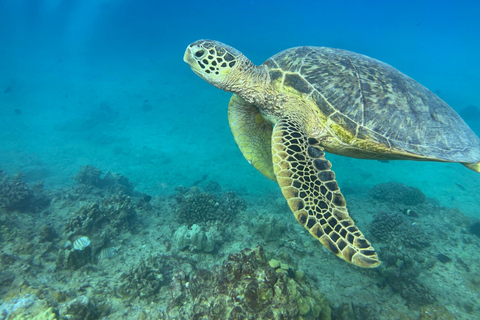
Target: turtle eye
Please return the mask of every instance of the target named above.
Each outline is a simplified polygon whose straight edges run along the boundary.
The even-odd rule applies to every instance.
[[[200,58],[205,54],[205,50],[201,49],[197,50],[194,54],[197,58]]]

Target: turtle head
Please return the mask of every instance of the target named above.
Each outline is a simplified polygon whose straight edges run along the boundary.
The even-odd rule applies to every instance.
[[[241,73],[236,70],[244,70],[248,67],[253,65],[242,53],[235,49],[218,41],[208,40],[199,40],[189,45],[185,51],[184,60],[198,76],[215,86],[226,91],[235,91],[235,87],[238,82]]]

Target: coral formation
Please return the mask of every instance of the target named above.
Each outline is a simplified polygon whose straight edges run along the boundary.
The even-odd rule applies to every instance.
[[[351,201],[351,207],[359,221],[372,221],[366,231],[375,241],[383,265],[374,270],[355,270],[332,259],[318,251],[319,244],[297,230],[304,230],[284,218],[290,214],[281,197],[281,207],[276,196],[253,200],[249,212],[239,212],[245,208],[245,202],[233,193],[223,192],[219,184],[207,181],[205,176],[192,188],[180,188],[174,197],[152,197],[136,192],[126,178],[109,172],[103,176],[99,169],[88,167],[77,175],[78,186],[49,191],[31,188],[18,177],[9,178],[2,173],[0,181],[10,187],[0,191],[17,205],[0,205],[0,319],[166,319],[363,319],[418,319],[477,319],[480,309],[473,295],[478,293],[479,276],[476,224],[462,214],[458,209],[441,207],[432,201],[406,205],[404,200],[395,203],[376,201],[361,195]],[[266,260],[261,248],[239,252],[239,248],[260,244],[275,255]],[[31,212],[43,195],[55,199],[46,203],[41,211]],[[331,305],[312,286],[319,286],[331,299]],[[458,283],[465,283],[464,290],[457,290]],[[181,217],[176,221],[172,221],[173,214]],[[19,195],[10,198],[9,191]]]
[[[121,284],[119,288],[119,293],[128,298],[134,299],[135,298],[145,299],[149,301],[153,301],[157,300],[157,295],[162,287],[168,286],[172,280],[172,269],[181,262],[178,257],[174,257],[163,255],[159,255],[157,256],[151,256],[146,259],[141,261],[136,267],[132,267],[128,272],[122,273],[121,278]],[[185,263],[183,266],[184,269],[191,269],[193,268]]]
[[[101,169],[95,167],[90,165],[86,165],[81,167],[79,171],[74,177],[78,184],[103,189],[109,192],[114,193],[122,193],[130,195],[133,195],[134,185],[125,177],[120,174],[109,171],[106,172],[103,178],[101,178],[102,173]]]
[[[210,221],[219,221],[223,223],[229,222],[237,215],[239,211],[246,209],[246,201],[239,197],[233,192],[227,192],[218,196],[212,193],[206,192],[201,192],[198,187],[194,187],[188,188],[180,187],[176,189],[177,193],[174,197],[178,205],[175,214],[178,221],[183,224],[189,224],[200,223]]]
[[[413,256],[410,254],[399,251],[395,245],[389,245],[386,249],[382,250],[382,253],[384,268],[379,271],[382,275],[379,285],[381,287],[390,286],[394,291],[398,293],[411,305],[419,306],[423,305],[427,305],[435,302],[435,298],[428,288],[417,279],[422,272],[431,262],[419,256]]]
[[[431,243],[429,235],[426,234],[424,230],[417,225],[407,220],[408,218],[399,213],[394,213],[380,212],[374,216],[373,220],[370,225],[370,232],[376,240],[387,243],[396,243],[399,245],[419,249],[427,248]]]
[[[318,319],[327,320],[331,318],[331,312],[327,300],[316,290],[310,287],[307,282],[301,284],[283,272],[279,272],[270,266],[264,255],[263,250],[260,246],[252,250],[246,249],[235,255],[231,255],[223,263],[212,270],[199,270],[188,277],[180,274],[173,278],[171,284],[172,299],[167,308],[167,315],[171,318],[185,317],[187,319],[309,319]]]
[[[72,320],[95,320],[99,319],[108,312],[108,305],[106,308],[104,303],[99,303],[95,304],[92,300],[85,296],[81,295],[69,301],[64,301],[64,297],[62,293],[47,289],[40,290],[29,287],[28,284],[23,284],[21,288],[27,292],[16,297],[6,301],[0,305],[0,319],[17,320],[63,320],[67,319]],[[107,310],[101,310],[97,307],[100,306]],[[58,301],[53,300],[54,298]]]
[[[100,211],[103,217],[101,218],[107,220],[107,224],[114,228],[114,230],[118,231],[123,230],[128,230],[132,231],[136,228],[137,218],[137,214],[135,206],[132,202],[132,198],[125,194],[116,194],[109,197],[105,197],[100,204]]]
[[[15,298],[0,305],[0,319],[17,320],[55,320],[60,319],[58,309],[51,307],[45,306],[44,301],[41,301],[36,295],[32,294],[27,294],[21,297]]]
[[[134,230],[137,222],[137,215],[135,207],[130,196],[122,194],[120,195],[115,195],[103,198],[100,203],[93,202],[82,206],[67,223],[65,229],[71,235],[86,234],[90,234],[94,231],[101,230],[105,228],[112,228],[117,231],[124,230]]]
[[[42,209],[48,205],[51,199],[49,195],[44,191],[42,183],[37,183],[31,189],[28,184],[22,181],[22,175],[18,174],[10,178],[4,171],[0,171],[0,208],[4,208],[8,211],[19,210],[36,211]]]
[[[85,165],[87,166],[82,166],[79,171],[74,177],[74,178],[77,182],[79,184],[101,188],[103,184],[103,180],[101,178],[102,173],[101,169],[95,167],[90,165]]]
[[[392,213],[380,212],[374,216],[373,220],[370,225],[370,232],[376,240],[385,244],[381,251],[381,255],[383,262],[383,268],[379,271],[382,275],[379,285],[381,287],[390,286],[393,290],[401,295],[409,304],[418,306],[432,303],[436,300],[430,291],[418,278],[422,271],[432,266],[436,262],[432,259],[428,260],[421,252],[430,246],[431,240],[430,236],[416,223],[412,222],[412,218],[401,213]],[[398,248],[404,248],[400,251]]]
[[[393,182],[388,182],[375,185],[370,191],[370,196],[374,199],[379,201],[386,202],[402,204],[406,206],[416,205],[421,204],[425,202],[426,198],[422,191],[417,188],[407,186],[401,183]]]

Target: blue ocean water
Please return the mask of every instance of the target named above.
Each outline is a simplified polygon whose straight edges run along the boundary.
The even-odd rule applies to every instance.
[[[169,196],[180,185],[188,187],[205,177],[253,202],[258,198],[282,197],[277,184],[266,179],[244,160],[233,139],[227,122],[227,106],[231,94],[217,89],[196,76],[183,61],[184,48],[198,39],[215,39],[237,48],[257,65],[286,48],[304,45],[334,47],[362,53],[390,64],[432,90],[460,114],[476,134],[480,136],[480,61],[477,56],[480,49],[480,3],[476,1],[400,1],[343,0],[339,1],[216,1],[44,0],[0,0],[0,169],[11,175],[22,172],[24,181],[32,185],[41,180],[51,189],[74,186],[73,177],[81,166],[92,165],[104,171],[117,172],[129,178],[138,191],[154,196]],[[457,164],[398,161],[382,162],[353,159],[329,155],[341,187],[353,194],[358,190],[367,190],[378,184],[393,181],[418,188],[429,198],[434,198],[441,206],[457,208],[467,217],[480,220],[480,175]]]

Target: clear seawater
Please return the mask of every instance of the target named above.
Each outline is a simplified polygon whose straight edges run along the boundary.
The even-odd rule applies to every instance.
[[[283,49],[303,45],[332,47],[350,50],[387,62],[432,90],[459,113],[476,133],[480,136],[480,58],[480,5],[478,1],[414,0],[374,1],[361,0],[319,1],[308,0],[286,1],[247,1],[45,0],[0,0],[0,169],[12,175],[22,171],[24,181],[32,185],[41,180],[49,190],[76,185],[73,177],[81,166],[90,165],[122,174],[135,184],[135,190],[154,196],[170,196],[179,185],[188,187],[206,175],[225,189],[232,189],[251,202],[273,195],[281,197],[277,184],[267,180],[244,160],[233,139],[227,122],[227,107],[230,94],[219,90],[197,77],[182,60],[186,46],[199,39],[215,39],[235,47],[258,65]],[[351,159],[330,155],[340,186],[353,192],[368,189],[377,184],[393,181],[417,188],[446,207],[457,208],[467,217],[480,220],[480,175],[457,164],[401,161],[383,162]],[[297,224],[292,216],[285,215],[288,223]]]

